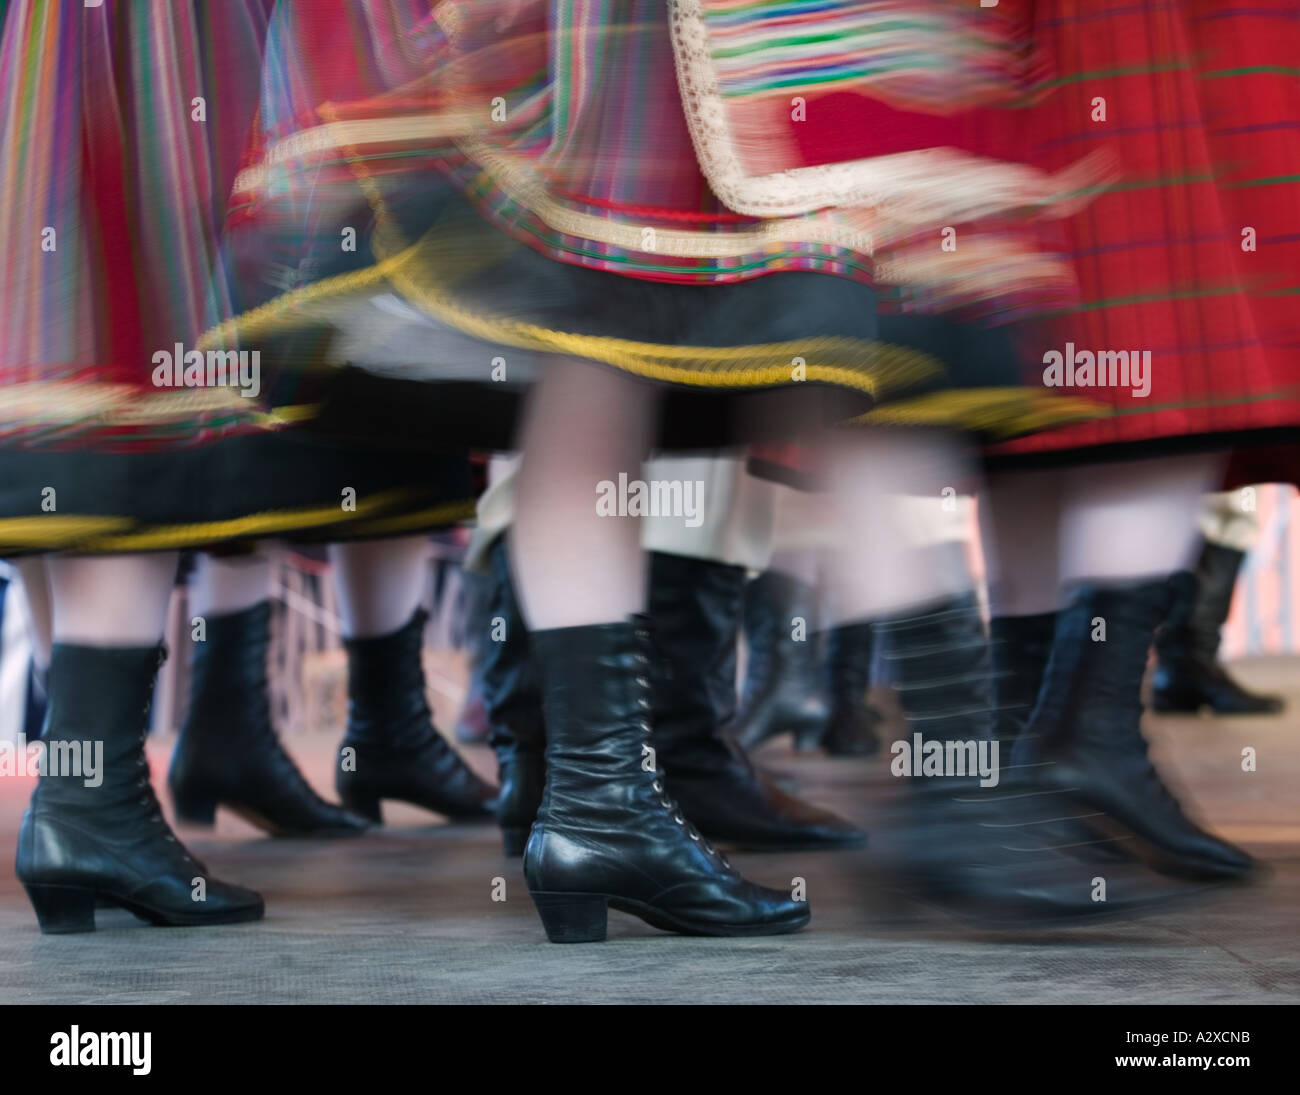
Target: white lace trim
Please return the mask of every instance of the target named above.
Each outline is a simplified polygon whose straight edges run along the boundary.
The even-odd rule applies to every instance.
[[[885,226],[891,222],[907,232],[919,225],[959,223],[1015,209],[1038,208],[1051,215],[1068,215],[1080,202],[1065,199],[1116,174],[1112,157],[1098,151],[1055,176],[1018,164],[975,156],[950,148],[935,148],[753,176],[744,168],[718,81],[700,0],[671,0],[670,22],[681,98],[700,166],[714,193],[729,209],[744,215],[768,218],[800,216],[832,208],[871,208],[881,215],[877,238],[889,233]]]

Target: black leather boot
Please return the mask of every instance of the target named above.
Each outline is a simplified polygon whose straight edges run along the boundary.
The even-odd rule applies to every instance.
[[[744,587],[743,618],[748,660],[741,701],[731,732],[745,749],[752,750],[773,737],[791,732],[796,749],[805,750],[819,746],[826,729],[828,713],[822,690],[818,644],[812,631],[813,591],[805,584],[781,572],[767,571]],[[804,620],[802,638],[793,638],[795,618]]]
[[[491,546],[487,620],[484,626],[505,629],[501,640],[482,643],[481,664],[484,697],[492,745],[498,760],[500,789],[497,802],[497,816],[502,834],[505,855],[521,856],[541,802],[545,781],[545,740],[540,681],[531,650],[528,632],[516,598],[504,536]]]
[[[1195,572],[1178,574],[1171,578],[1173,597],[1170,613],[1154,639],[1159,662],[1152,680],[1152,704],[1155,711],[1173,713],[1196,713],[1205,708],[1223,715],[1276,714],[1285,707],[1281,696],[1249,692],[1234,681],[1218,658],[1221,630],[1229,614],[1235,584],[1245,553],[1207,542],[1203,546]]]
[[[827,724],[822,743],[830,756],[868,756],[878,752],[880,745],[877,731],[882,719],[881,715],[867,703],[866,694],[869,687],[874,646],[874,628],[869,622],[836,627],[827,632],[825,646],[825,668],[830,706]]]
[[[990,655],[993,672],[993,733],[998,742],[1004,781],[1017,779],[1013,758],[1014,743],[1024,731],[1037,703],[1054,637],[1057,612],[1030,615],[994,617],[990,622]],[[1088,857],[1106,860],[1131,860],[1124,843],[1095,828],[1086,820],[1061,821],[1054,826],[1056,844],[1069,850],[1082,850]]]
[[[19,830],[16,871],[34,906],[42,932],[50,934],[93,931],[95,905],[122,907],[158,925],[226,924],[260,919],[265,907],[259,894],[209,877],[206,868],[189,854],[167,825],[151,785],[144,747],[155,674],[163,656],[161,648],[96,648],[55,643],[49,668],[50,702],[45,732],[46,765]],[[74,754],[82,763],[81,769],[63,767]],[[92,754],[102,746],[98,761]]]
[[[990,622],[990,652],[993,675],[993,693],[994,699],[993,732],[1000,744],[1001,763],[1005,771],[1011,771],[1011,749],[1027,724],[1037,701],[1051,648],[1058,614],[1051,612],[1031,615],[993,617]]]
[[[734,715],[738,632],[744,581],[744,568],[657,552],[650,555],[649,615],[659,657],[654,702],[654,744],[668,791],[703,834],[711,840],[757,851],[853,847],[865,843],[866,834],[845,820],[783,792],[757,770],[726,729]]]
[[[1065,790],[1025,787],[1000,769],[998,742],[994,739],[989,648],[973,594],[939,603],[927,610],[879,621],[877,635],[911,729],[911,740],[893,744],[891,770],[906,781],[896,867],[906,890],[914,897],[977,923],[1004,926],[1084,919],[1145,911],[1185,892],[1133,865],[1099,853],[1091,836],[1078,828],[1094,810],[1074,801]],[[991,768],[999,763],[996,782]]]
[[[1084,585],[1075,590],[1059,619],[1037,708],[1012,753],[1017,770],[1027,772],[1037,788],[1065,789],[1103,814],[1093,825],[1126,839],[1126,847],[1159,871],[1180,877],[1234,878],[1246,875],[1253,867],[1252,857],[1189,820],[1152,765],[1140,727],[1142,711],[1140,691],[1153,636],[1168,610],[1169,588],[1165,579],[1118,586]]]
[[[400,630],[386,636],[344,640],[348,658],[349,707],[348,724],[341,745],[335,782],[344,805],[375,822],[382,822],[381,801],[387,799],[408,802],[458,821],[490,818],[496,791],[470,769],[435,728],[426,696],[421,650],[427,615],[422,608]]]
[[[874,625],[882,646],[882,656],[912,731],[929,740],[985,740],[993,738],[992,670],[989,644],[974,593],[941,600],[928,609],[879,621]]]
[[[605,939],[608,908],[628,912],[665,931],[716,936],[780,934],[795,930],[809,922],[808,903],[749,882],[692,826],[667,794],[654,762],[650,716],[652,710],[648,625],[640,619],[631,622],[536,631],[531,636],[542,676],[547,740],[547,783],[540,811],[526,848],[523,872],[551,942],[590,942]]]
[[[333,837],[357,835],[370,827],[369,821],[316,795],[284,749],[272,725],[267,673],[271,605],[264,602],[244,611],[206,618],[206,640],[193,643],[188,711],[170,762],[168,782],[178,819],[192,825],[213,826],[218,804],[273,835],[283,837]]]

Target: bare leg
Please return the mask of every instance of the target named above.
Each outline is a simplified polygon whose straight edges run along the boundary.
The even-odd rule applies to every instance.
[[[1221,461],[1215,456],[1189,456],[1072,469],[1066,474],[1060,533],[1062,601],[1034,710],[1012,753],[1017,769],[1049,791],[1067,789],[1086,809],[1104,810],[1133,853],[1169,875],[1230,878],[1247,874],[1253,865],[1247,854],[1200,828],[1183,813],[1149,758],[1141,727],[1141,688],[1154,635],[1167,618],[1172,592],[1168,576],[1188,563],[1198,537],[1196,522],[1203,494],[1221,474]]]

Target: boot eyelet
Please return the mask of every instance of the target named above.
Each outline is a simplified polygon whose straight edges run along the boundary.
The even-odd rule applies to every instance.
[[[642,688],[649,688],[649,682],[646,677],[638,675],[636,678],[636,684]]]
[[[676,824],[681,825],[685,825],[685,820],[683,816],[678,812],[673,819]]]
[[[655,792],[661,794],[663,793],[663,785],[659,779],[655,779],[652,784],[652,787]]]
[[[671,811],[673,808],[673,803],[669,800],[665,799],[661,799],[660,804],[663,809]]]
[[[699,834],[692,830],[689,834],[692,841],[699,842],[701,838]]]

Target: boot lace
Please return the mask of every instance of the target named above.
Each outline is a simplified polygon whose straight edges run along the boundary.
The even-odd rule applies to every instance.
[[[638,669],[635,681],[638,690],[637,703],[642,712],[636,723],[646,739],[642,748],[642,757],[657,755],[650,743],[652,739],[651,713],[651,657],[649,652],[653,652],[653,639],[648,631],[638,630],[637,634],[641,647],[634,656]],[[651,786],[662,808],[670,814],[674,823],[681,827],[688,838],[701,846],[709,857],[720,863],[724,870],[731,872],[733,868],[728,859],[700,834],[696,827],[686,819],[679,805],[667,793],[656,762],[656,766],[647,773],[652,777]]]
[[[174,850],[186,864],[197,867],[198,863],[176,836],[166,821],[161,805],[151,781],[146,750],[146,746],[149,730],[149,717],[152,706],[152,688],[143,710],[142,726],[135,751],[134,769],[136,773],[132,787],[139,793],[135,801],[144,813],[145,820],[152,826],[161,828],[164,841],[174,846]],[[158,655],[157,668],[161,667],[167,656],[166,647],[160,646]]]
[[[264,682],[255,692],[253,717],[250,724],[254,726],[252,747],[248,750],[250,755],[256,755],[257,749],[262,747],[266,750],[277,781],[288,790],[287,783],[296,792],[311,799],[318,797],[289,755],[272,723],[269,695]]]

